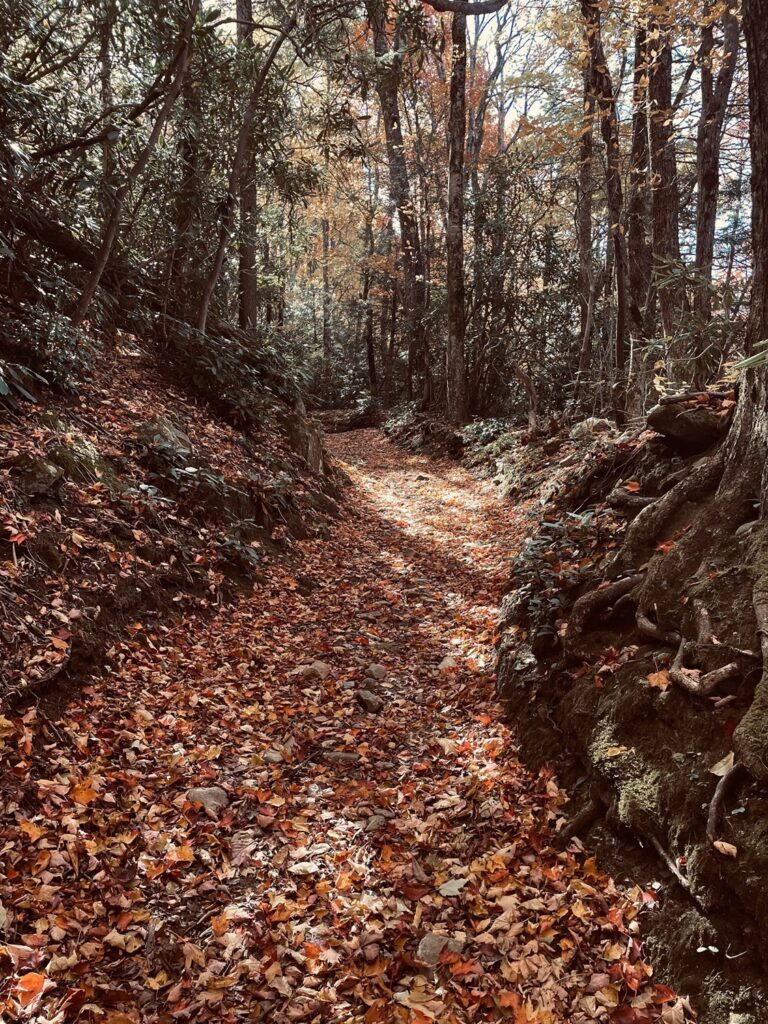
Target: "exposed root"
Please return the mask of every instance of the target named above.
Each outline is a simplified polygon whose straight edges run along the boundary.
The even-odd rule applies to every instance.
[[[618,487],[609,493],[606,500],[608,504],[615,508],[636,509],[643,509],[654,503],[657,499],[653,497],[645,496],[625,490],[624,488]]]
[[[581,634],[587,622],[596,612],[613,604],[627,595],[637,587],[643,578],[643,574],[635,574],[586,593],[579,598],[574,604],[569,623],[567,644],[569,649],[573,652],[575,647],[576,640]]]
[[[674,647],[680,643],[680,635],[675,632],[667,632],[651,621],[642,609],[638,609],[636,615],[636,621],[638,629],[643,636],[657,641],[663,644]]]
[[[598,799],[592,796],[586,806],[570,820],[558,834],[556,838],[556,845],[562,849],[573,837],[585,835],[595,822],[605,815],[605,805]]]
[[[734,732],[734,750],[752,777],[762,782],[768,782],[768,571],[765,536],[755,545],[756,565],[755,569],[757,578],[753,592],[753,602],[763,662],[763,672],[756,689],[752,704]]]
[[[636,565],[640,557],[657,539],[663,528],[685,503],[701,499],[716,487],[722,476],[724,468],[724,452],[720,448],[716,454],[696,464],[687,476],[666,493],[642,510],[628,527],[624,544],[614,563],[615,569],[622,569],[629,565]]]
[[[650,840],[652,845],[664,862],[667,868],[685,890],[690,890],[690,884],[688,879],[683,875],[674,859],[670,853],[664,849],[659,840],[655,837],[651,835]]]
[[[695,696],[704,698],[710,696],[721,684],[741,675],[741,668],[738,663],[732,662],[702,675],[700,671],[686,668],[684,663],[688,655],[695,652],[697,645],[683,638],[680,642],[678,650],[669,672],[670,679],[688,692]]]
[[[709,842],[713,843],[717,840],[725,802],[736,783],[746,775],[746,770],[743,764],[737,762],[720,778],[709,806],[706,835]]]

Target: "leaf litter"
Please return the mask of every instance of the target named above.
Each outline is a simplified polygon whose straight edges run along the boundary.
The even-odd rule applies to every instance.
[[[406,455],[371,430],[333,437],[331,445],[353,478],[347,511],[327,541],[302,541],[293,560],[273,561],[251,594],[222,608],[215,618],[191,615],[178,625],[148,627],[142,644],[129,637],[111,652],[116,669],[82,689],[55,722],[35,707],[2,720],[0,747],[2,777],[0,1007],[4,1020],[56,1023],[79,1019],[110,1024],[234,1021],[447,1024],[505,1019],[521,1024],[695,1020],[688,1003],[655,979],[641,952],[640,917],[656,898],[640,888],[619,889],[575,839],[563,852],[552,841],[565,820],[567,799],[550,768],[533,775],[519,763],[512,734],[493,695],[493,641],[497,608],[514,540],[525,536],[527,517],[455,465]],[[376,702],[359,702],[360,690],[374,694]]]

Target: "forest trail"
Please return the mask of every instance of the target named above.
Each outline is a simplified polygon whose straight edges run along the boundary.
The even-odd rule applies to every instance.
[[[32,1020],[129,1022],[214,1021],[460,1022],[504,1019],[531,1024],[656,1021],[671,991],[653,983],[640,954],[636,919],[649,894],[618,891],[577,843],[557,853],[549,841],[566,810],[564,795],[551,774],[532,775],[521,766],[493,690],[493,638],[497,607],[511,549],[526,533],[526,517],[456,465],[404,454],[373,430],[332,437],[329,444],[352,478],[347,511],[328,541],[307,541],[268,568],[255,593],[209,617],[137,636],[113,651],[114,672],[91,684],[53,721],[34,709],[26,714],[23,739],[4,731],[3,784],[11,812],[2,837],[6,876],[0,891],[16,979],[13,997]]]

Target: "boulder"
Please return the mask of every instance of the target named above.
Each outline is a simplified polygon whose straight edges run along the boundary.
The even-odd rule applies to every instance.
[[[730,419],[728,414],[719,413],[708,405],[698,403],[693,406],[679,402],[678,404],[660,404],[653,407],[648,414],[647,423],[649,427],[671,440],[698,450],[703,450],[721,439],[728,430]]]
[[[369,665],[366,671],[367,676],[377,681],[381,681],[386,677],[387,673],[386,667],[380,664],[374,663]]]

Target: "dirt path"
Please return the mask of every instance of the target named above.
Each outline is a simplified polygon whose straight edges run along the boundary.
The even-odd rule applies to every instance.
[[[620,1024],[656,1020],[668,992],[648,981],[633,921],[646,895],[618,893],[577,845],[560,854],[548,842],[566,808],[554,777],[524,771],[493,695],[493,636],[496,607],[511,547],[526,531],[523,516],[457,467],[403,455],[372,430],[332,438],[332,447],[354,479],[349,512],[328,541],[302,544],[294,560],[272,565],[252,596],[210,618],[137,636],[112,653],[116,670],[87,688],[55,724],[32,710],[22,722],[2,724],[4,813],[0,888],[8,945],[1,962],[16,975],[1,990],[9,1020],[138,1022],[205,1021],[462,1022],[504,1019],[540,1024],[615,1020]],[[204,787],[209,810],[189,798],[190,787]]]

